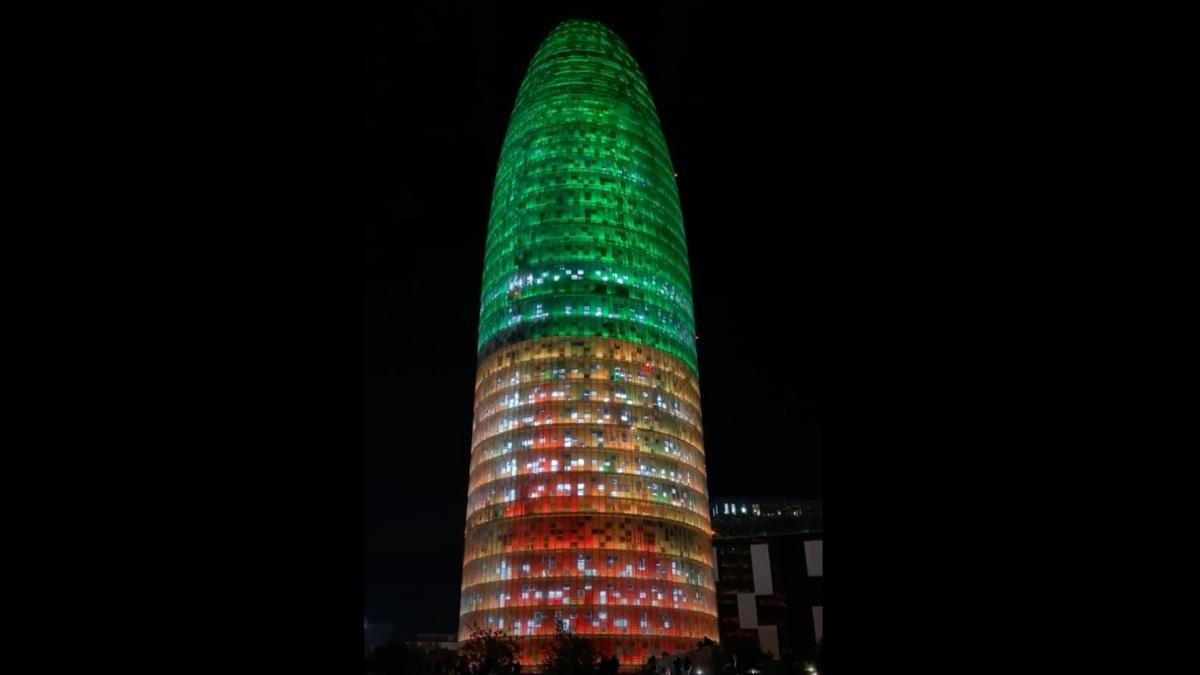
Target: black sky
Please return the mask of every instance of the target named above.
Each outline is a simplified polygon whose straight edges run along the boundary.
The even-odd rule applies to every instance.
[[[366,36],[366,379],[364,506],[365,610],[371,620],[394,623],[398,633],[454,631],[457,617],[482,253],[495,168],[513,100],[530,59],[545,35],[560,21],[577,17],[601,20],[622,36],[647,77],[677,172],[693,278],[710,494],[714,497],[746,495],[822,498],[822,29],[820,4],[808,3],[783,15],[734,11],[734,3],[656,3],[378,2],[368,8]]]

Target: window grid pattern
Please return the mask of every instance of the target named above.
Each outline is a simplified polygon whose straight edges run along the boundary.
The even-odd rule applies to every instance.
[[[534,57],[518,95],[498,167],[484,263],[460,612],[460,639],[477,627],[505,630],[521,643],[525,667],[535,669],[558,621],[634,669],[652,655],[692,648],[702,636],[717,637],[717,606],[687,250],[672,165],[645,80],[624,45],[610,30],[594,22],[568,21],[552,31]]]
[[[570,21],[553,30],[534,56],[518,95],[501,153],[489,219],[480,310],[479,350],[482,357],[500,346],[528,339],[562,336],[601,336],[652,346],[679,358],[694,372],[696,368],[694,325],[686,243],[674,172],[656,112],[642,74],[618,36],[594,22]]]

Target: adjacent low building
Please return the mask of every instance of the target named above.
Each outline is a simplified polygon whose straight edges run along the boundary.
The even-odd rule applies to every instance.
[[[442,650],[457,651],[458,647],[458,643],[456,634],[450,633],[421,633],[416,635],[406,643],[411,647],[428,650]]]
[[[378,623],[372,623],[368,621],[364,621],[364,650],[367,655],[375,648],[387,643],[392,637],[392,627],[390,624]]]
[[[716,563],[720,642],[730,652],[749,659],[760,650],[774,661],[781,661],[791,669],[797,669],[813,655],[823,633],[823,548],[821,503],[809,500],[747,499],[715,499],[711,507]]]

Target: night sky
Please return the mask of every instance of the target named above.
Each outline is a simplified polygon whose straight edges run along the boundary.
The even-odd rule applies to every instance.
[[[566,18],[590,18],[604,22],[623,38],[647,78],[677,172],[693,280],[710,496],[822,497],[822,106],[822,18],[819,4],[811,3],[776,20],[761,13],[732,14],[729,3],[548,3],[373,3],[366,18],[366,226],[364,535],[365,613],[372,621],[393,623],[397,633],[454,632],[457,624],[482,256],[495,169],[513,101],[529,61],[547,32]]]

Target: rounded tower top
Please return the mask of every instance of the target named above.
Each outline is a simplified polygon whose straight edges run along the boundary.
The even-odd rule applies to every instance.
[[[532,58],[515,103],[497,170],[485,257],[478,345],[480,358],[504,344],[543,337],[610,337],[659,348],[696,369],[693,308],[686,242],[673,166],[645,78],[623,41],[612,30],[596,21],[571,19],[553,28]]]

